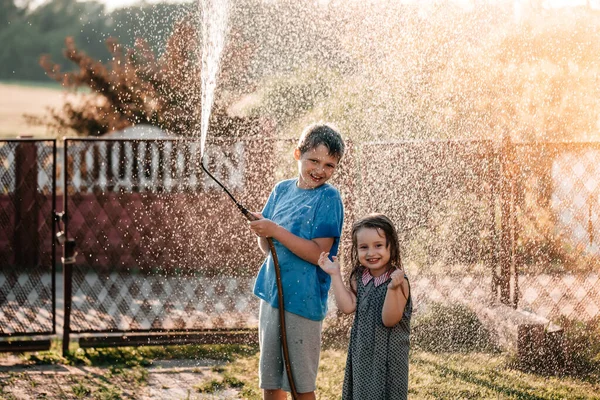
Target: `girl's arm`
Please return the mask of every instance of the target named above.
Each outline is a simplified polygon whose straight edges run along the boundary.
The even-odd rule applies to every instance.
[[[334,296],[336,304],[339,310],[346,314],[350,314],[354,312],[356,308],[356,297],[353,292],[352,292],[346,288],[342,280],[339,262],[336,256],[333,257],[333,262],[328,259],[329,253],[325,252],[322,252],[319,257],[318,264],[324,272],[325,272],[331,277]]]
[[[328,252],[333,245],[335,238],[316,238],[311,240],[302,238],[295,235],[271,220],[263,218],[261,214],[256,213],[254,214],[261,219],[249,222],[250,228],[253,232],[259,236],[259,245],[263,252],[268,253],[268,248],[267,243],[265,238],[270,237],[275,239],[297,256],[304,260],[316,265],[319,259],[318,255],[322,252]]]
[[[387,327],[392,327],[401,321],[410,293],[408,283],[404,277],[404,270],[398,269],[391,274],[392,279],[387,288],[387,292],[382,311],[382,322]]]

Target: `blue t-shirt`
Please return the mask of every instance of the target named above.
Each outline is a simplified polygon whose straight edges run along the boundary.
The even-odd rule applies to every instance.
[[[270,219],[295,235],[308,240],[319,238],[335,238],[330,252],[330,256],[337,254],[343,223],[343,205],[338,190],[327,183],[313,189],[302,189],[297,187],[297,178],[279,182],[272,191],[262,212],[264,218]],[[328,274],[322,271],[320,267],[298,257],[276,240],[273,240],[280,267],[284,299],[285,310],[312,320],[319,321],[324,320],[327,310],[327,301],[331,280]],[[267,302],[273,307],[278,308],[278,302],[275,270],[270,252],[258,273],[254,288],[254,294]]]

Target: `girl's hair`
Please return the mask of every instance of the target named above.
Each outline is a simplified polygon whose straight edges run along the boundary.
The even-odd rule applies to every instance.
[[[399,242],[397,232],[391,220],[383,214],[370,214],[354,222],[352,229],[352,237],[351,256],[352,270],[349,279],[349,285],[352,291],[357,294],[352,283],[359,272],[363,268],[360,264],[358,256],[357,235],[360,230],[365,228],[377,230],[379,234],[385,236],[386,240],[386,246],[389,246],[390,254],[390,264],[393,269],[402,268],[402,263],[401,259]]]

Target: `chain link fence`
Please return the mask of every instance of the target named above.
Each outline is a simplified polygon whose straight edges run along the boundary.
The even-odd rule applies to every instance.
[[[64,193],[65,229],[68,237],[74,238],[78,254],[70,271],[70,333],[149,332],[181,332],[256,328],[257,300],[251,295],[253,280],[263,258],[241,214],[224,192],[202,170],[199,140],[146,140],[66,139],[60,170],[56,171],[54,141],[5,141],[0,143],[0,263],[0,319],[2,336],[54,332],[54,283],[53,222],[55,175],[62,173],[59,195]],[[600,146],[593,144],[515,144],[486,141],[439,141],[435,142],[348,143],[348,150],[332,182],[340,189],[345,206],[345,224],[341,250],[347,259],[352,222],[369,212],[381,212],[391,217],[399,230],[404,264],[408,269],[417,310],[428,302],[465,303],[476,307],[501,301],[552,320],[561,316],[585,320],[600,316],[599,237],[600,190],[598,186]],[[263,139],[230,140],[218,139],[208,145],[204,164],[248,209],[260,211],[274,183],[297,173],[292,154],[295,141]]]
[[[481,141],[442,141],[438,142],[399,142],[365,143],[360,146],[357,206],[357,216],[375,212],[384,213],[396,223],[402,248],[403,262],[411,279],[416,309],[430,301],[454,303],[458,301],[474,304],[488,304],[494,297],[496,268],[498,264],[500,230],[496,220],[496,215],[500,197],[499,179],[501,175],[499,152],[493,142]]]
[[[514,146],[515,181],[517,185],[515,192],[515,245],[514,262],[519,266],[519,306],[548,318],[565,317],[582,320],[590,320],[600,314],[600,143],[540,143],[536,144],[518,144]]]
[[[68,235],[75,240],[79,254],[73,267],[71,331],[77,333],[127,331],[182,331],[224,328],[247,328],[256,326],[257,302],[252,296],[252,281],[262,258],[243,217],[230,199],[201,169],[200,141],[187,140],[129,141],[79,140],[71,139],[64,142],[67,164],[65,185]],[[252,140],[232,141],[223,140],[210,145],[204,158],[205,164],[222,183],[250,209],[259,211],[274,183],[272,151],[273,142]]]
[[[56,143],[51,140],[42,141],[32,140],[0,140],[0,336],[51,334],[55,331],[55,250],[54,246],[55,174],[55,163]]]

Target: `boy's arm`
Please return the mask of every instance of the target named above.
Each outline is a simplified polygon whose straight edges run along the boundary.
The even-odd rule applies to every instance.
[[[289,231],[268,218],[263,218],[262,214],[255,214],[258,220],[250,222],[250,227],[254,233],[261,237],[270,237],[275,239],[293,253],[300,258],[317,266],[320,253],[330,251],[336,239],[341,233],[341,227],[343,219],[343,205],[340,197],[338,191],[332,191],[326,195],[329,196],[318,206],[323,208],[315,211],[315,217],[314,224],[319,227],[314,234],[315,237],[311,239],[305,239]],[[268,200],[266,209],[270,202]]]
[[[310,240],[298,237],[281,226],[277,225],[277,226],[272,237],[280,242],[284,246],[297,256],[304,260],[316,265],[318,264],[319,254],[323,252],[329,252],[334,242],[335,238],[315,238]]]
[[[385,327],[392,327],[401,321],[410,294],[408,282],[404,278],[404,271],[400,270],[395,270],[391,276],[392,280],[388,285],[386,296],[382,311],[382,321]]]
[[[261,216],[261,219],[249,222],[250,228],[253,232],[259,236],[259,247],[266,253],[269,251],[266,239],[268,237],[274,238],[293,253],[304,260],[316,265],[318,264],[319,256],[322,252],[329,252],[334,242],[335,238],[316,238],[311,240],[302,238],[295,235],[274,222]]]
[[[264,254],[268,254],[270,250],[268,245],[267,238],[270,237],[277,240],[296,255],[304,260],[316,265],[318,262],[320,252],[329,252],[334,242],[334,238],[316,238],[311,240],[298,237],[272,221],[264,218],[260,213],[252,213],[259,219],[249,222],[250,229],[258,236],[258,243],[259,247]]]

